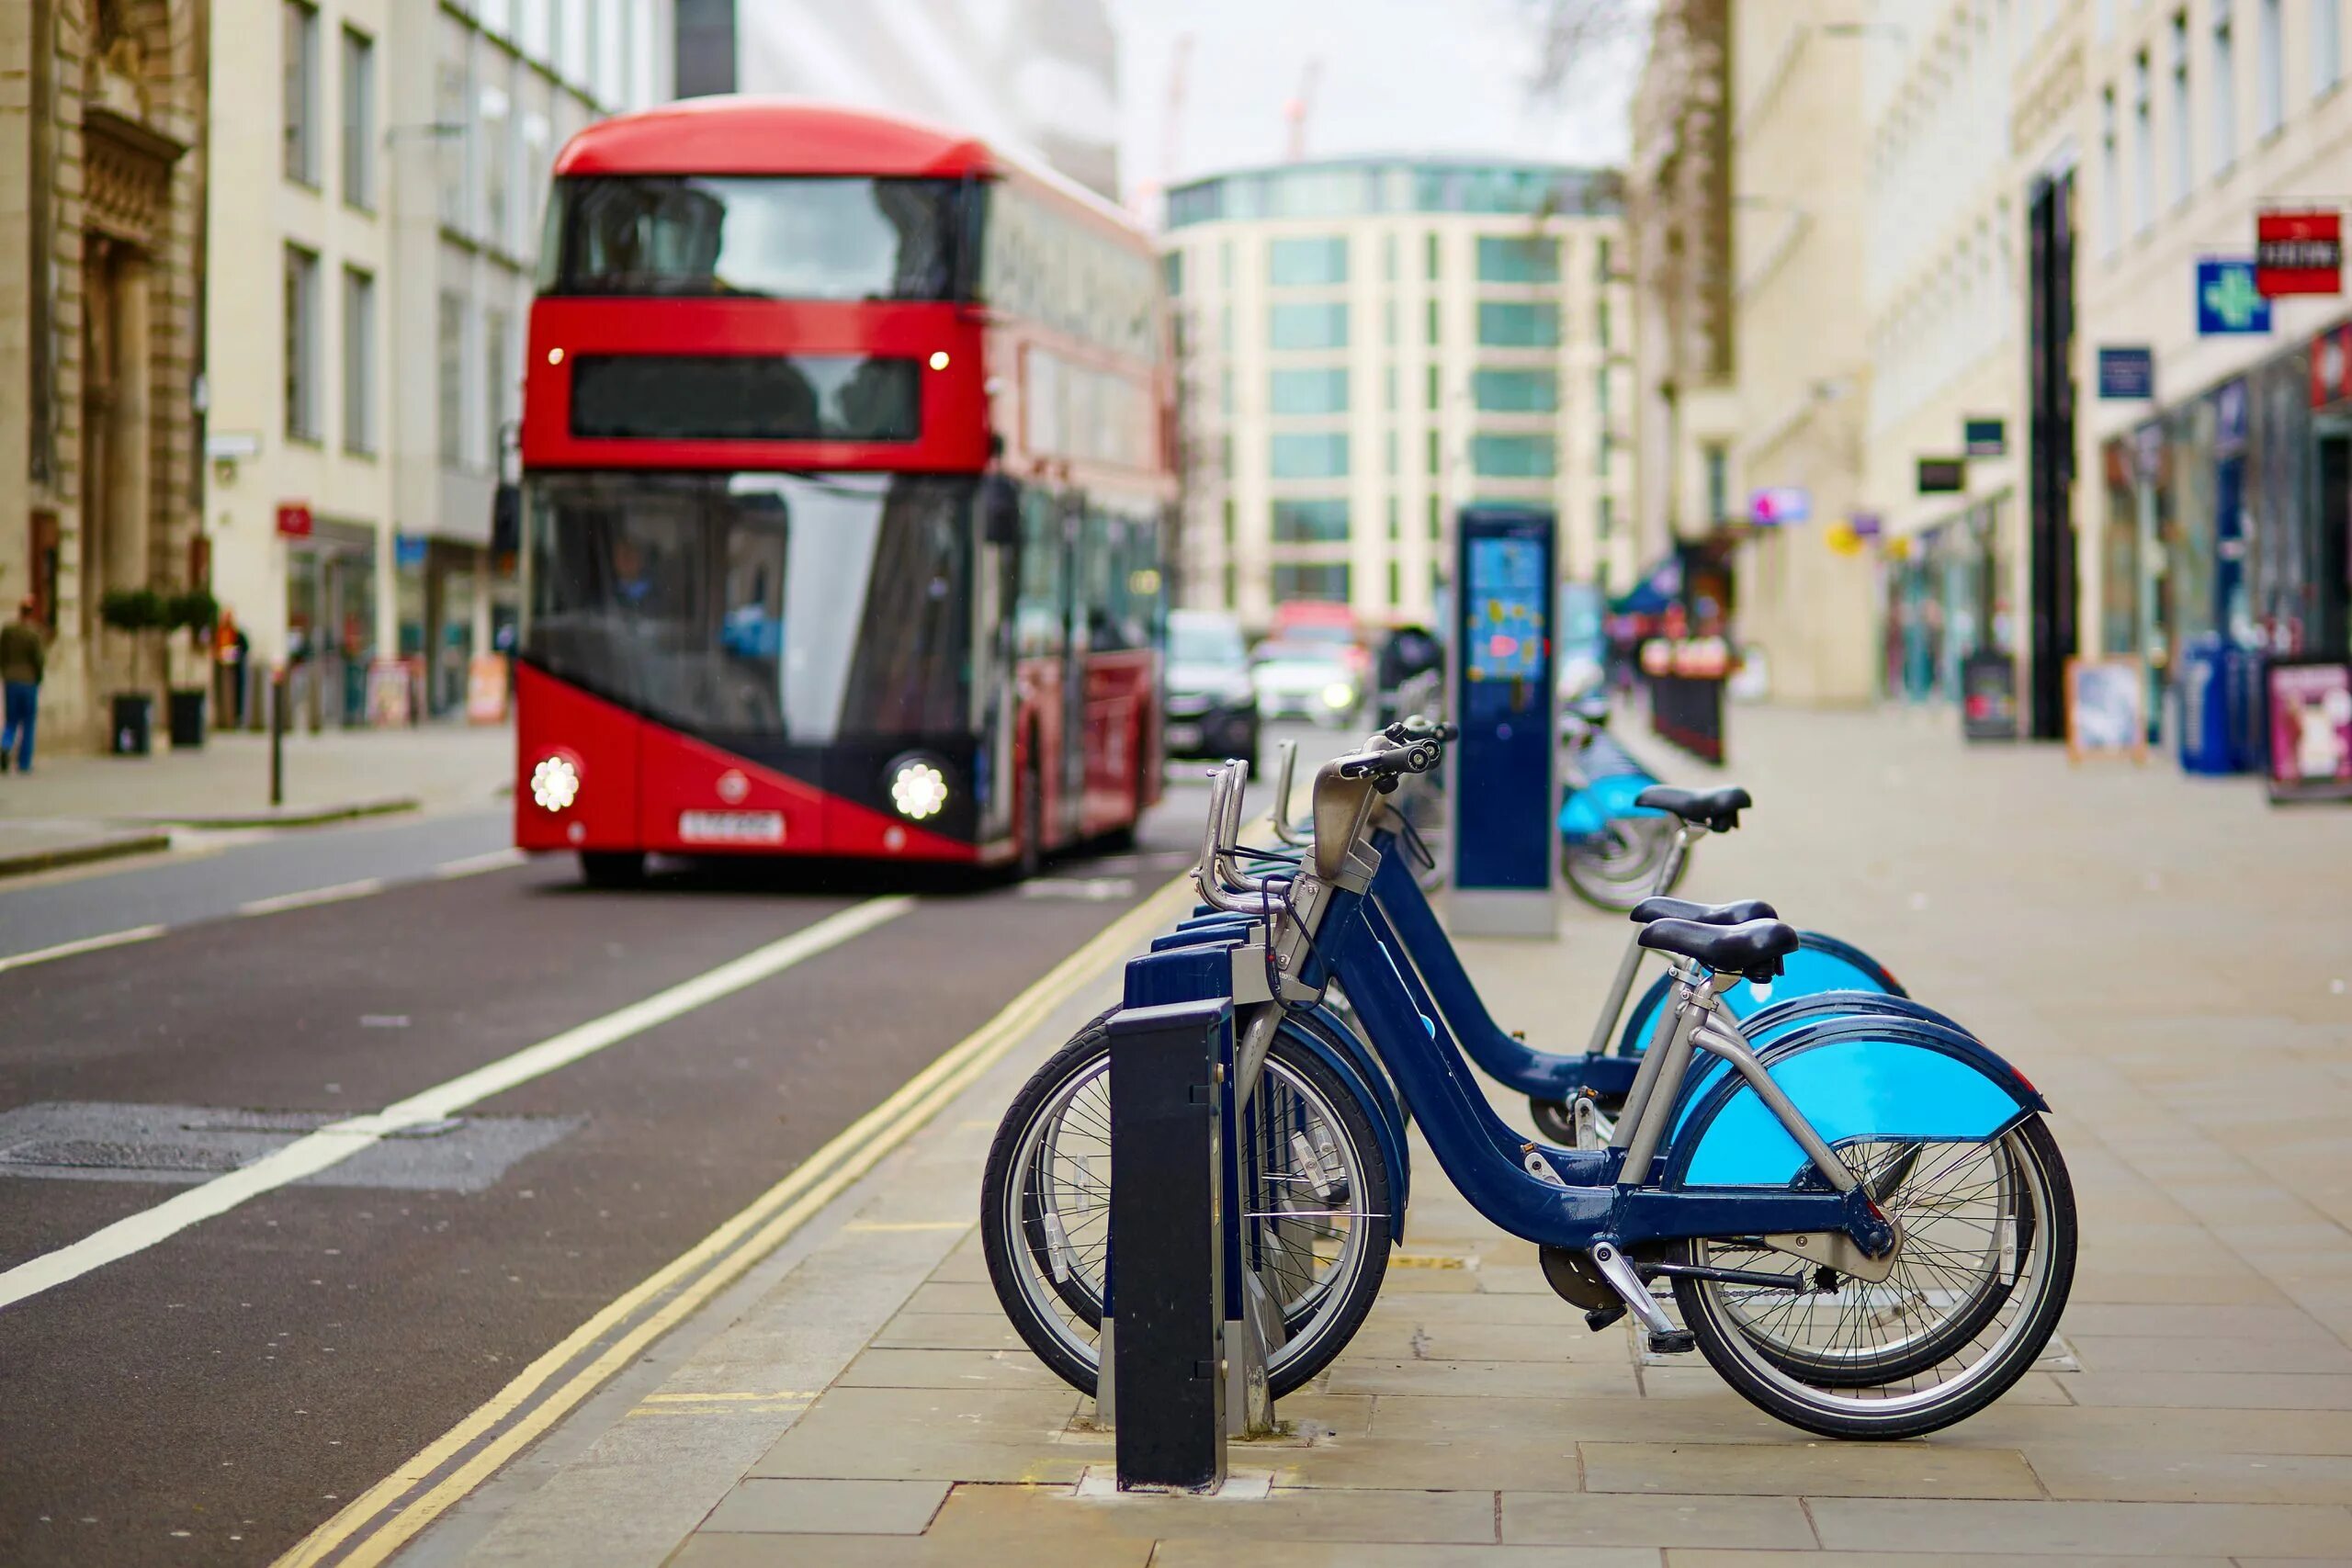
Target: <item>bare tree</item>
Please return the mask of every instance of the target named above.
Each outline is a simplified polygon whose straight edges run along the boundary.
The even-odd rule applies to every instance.
[[[1529,85],[1532,95],[1539,100],[1558,100],[1577,84],[1581,72],[1598,56],[1618,43],[1645,33],[1655,7],[1653,0],[1525,0],[1536,21],[1538,53]]]

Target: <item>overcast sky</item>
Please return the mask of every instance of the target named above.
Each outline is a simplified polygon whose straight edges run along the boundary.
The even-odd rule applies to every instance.
[[[1535,59],[1533,0],[1112,0],[1121,29],[1122,177],[1128,188],[1282,159],[1286,142],[1284,111],[1310,59],[1322,62],[1305,138],[1308,157],[1365,152],[1476,152],[1615,164],[1625,157],[1627,103],[1640,61],[1637,42],[1582,69],[1564,105],[1532,104],[1525,84]],[[1180,34],[1194,39],[1168,169],[1168,104],[1170,63]]]

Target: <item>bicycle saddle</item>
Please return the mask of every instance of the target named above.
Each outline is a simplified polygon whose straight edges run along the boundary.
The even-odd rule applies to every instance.
[[[1738,813],[1753,804],[1746,789],[1734,785],[1704,792],[1655,784],[1643,790],[1635,798],[1635,806],[1664,811],[1687,822],[1699,823],[1713,832],[1726,832],[1737,827]]]
[[[1728,927],[1710,925],[1690,920],[1668,919],[1646,925],[1637,939],[1641,947],[1684,956],[1713,971],[1736,973],[1760,983],[1779,976],[1782,959],[1801,945],[1797,930],[1776,919],[1757,919]]]
[[[1776,919],[1778,911],[1768,901],[1749,899],[1712,906],[1664,897],[1653,897],[1644,899],[1630,911],[1631,920],[1646,925],[1662,919],[1684,920],[1713,926],[1734,926],[1759,919]]]

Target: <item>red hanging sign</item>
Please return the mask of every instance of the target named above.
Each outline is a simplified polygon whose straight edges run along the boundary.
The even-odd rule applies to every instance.
[[[310,537],[313,531],[312,511],[307,502],[288,502],[279,504],[276,511],[277,531],[279,535],[290,537]]]
[[[2335,295],[2342,292],[2342,243],[2340,212],[2329,211],[2270,211],[2257,214],[2255,284],[2265,298],[2290,295]]]

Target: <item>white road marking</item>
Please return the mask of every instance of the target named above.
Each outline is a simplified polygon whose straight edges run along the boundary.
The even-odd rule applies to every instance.
[[[239,905],[235,912],[242,916],[259,916],[362,897],[382,890],[387,886],[385,878],[370,877],[348,883],[262,898]]]
[[[282,1186],[319,1173],[404,1130],[437,1121],[785,971],[909,912],[916,902],[910,896],[896,895],[866,900],[686,981],[397,1102],[380,1111],[329,1124],[241,1168],[114,1223],[83,1239],[0,1273],[0,1310],[156,1245],[190,1226]]]
[[[1136,891],[1133,878],[1118,876],[1097,876],[1089,878],[1055,877],[1033,878],[1020,884],[1019,896],[1029,898],[1069,899],[1086,901],[1108,901],[1131,896]]]
[[[74,941],[11,956],[0,956],[0,972],[23,967],[51,960],[135,943],[162,936],[167,928],[158,923]]]
[[[512,847],[446,863],[435,868],[431,874],[436,879],[455,879],[493,871],[525,863],[528,857],[524,851]]]

